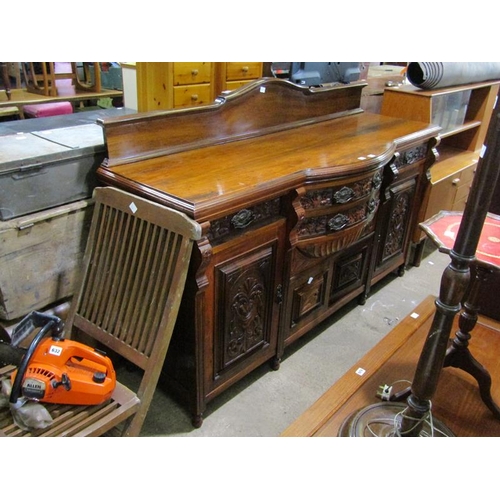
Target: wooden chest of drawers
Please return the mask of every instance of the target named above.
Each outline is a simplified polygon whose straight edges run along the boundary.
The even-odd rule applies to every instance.
[[[173,65],[173,107],[176,108],[208,104],[214,99],[214,90],[212,85],[214,72],[214,63],[210,62],[195,62],[191,63],[181,62],[175,62]]]
[[[262,62],[137,62],[136,66],[138,111],[148,111],[184,108],[209,104],[213,102],[220,93],[225,90],[233,90],[244,84],[262,77]]]
[[[220,91],[228,90],[232,91],[251,81],[262,77],[263,67],[263,62],[227,62],[225,63],[217,63],[220,65],[221,83]]]

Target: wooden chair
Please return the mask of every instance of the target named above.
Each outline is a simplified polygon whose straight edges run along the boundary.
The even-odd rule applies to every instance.
[[[83,63],[83,70],[84,76],[82,80],[79,75],[76,62],[61,63],[49,62],[22,62],[21,65],[24,81],[28,92],[40,94],[45,96],[56,97],[60,95],[68,95],[78,90],[92,92],[100,92],[102,87],[101,82],[100,62],[93,62],[93,76],[91,73],[88,61]]]
[[[188,269],[193,242],[201,237],[201,227],[184,214],[111,187],[95,189],[95,207],[86,250],[81,288],[73,299],[66,323],[66,336],[81,341],[88,339],[99,344],[111,356],[115,353],[141,369],[142,379],[136,392],[118,382],[111,400],[101,405],[92,406],[44,404],[54,419],[50,427],[30,434],[14,425],[10,409],[0,409],[0,433],[9,436],[37,435],[44,436],[98,436],[113,430],[114,435],[135,436],[139,435],[160,375],[176,319]],[[11,366],[0,370],[0,376],[15,369]]]

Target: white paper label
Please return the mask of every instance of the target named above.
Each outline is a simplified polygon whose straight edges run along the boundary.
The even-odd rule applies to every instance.
[[[49,350],[49,354],[55,355],[56,356],[60,356],[64,348],[52,345]]]

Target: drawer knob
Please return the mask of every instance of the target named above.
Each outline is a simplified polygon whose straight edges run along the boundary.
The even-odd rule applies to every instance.
[[[191,96],[191,100],[193,101],[197,101],[198,99],[198,95],[196,94],[192,94]]]
[[[242,72],[247,73],[249,71],[249,67],[247,66],[243,66],[242,68]]]
[[[191,72],[192,76],[197,76],[199,72],[198,73],[198,69],[193,69]]]
[[[459,184],[460,182],[460,178],[455,178],[454,180],[453,178],[452,184],[455,186]]]

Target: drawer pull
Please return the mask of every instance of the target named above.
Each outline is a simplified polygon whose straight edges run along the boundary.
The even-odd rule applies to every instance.
[[[240,229],[247,227],[255,218],[254,214],[251,210],[243,209],[234,216],[231,220],[232,223],[235,228]]]
[[[454,180],[453,178],[452,184],[455,186],[459,184],[460,182],[460,178],[455,178]]]
[[[349,219],[346,215],[342,214],[337,214],[337,215],[328,221],[328,226],[331,230],[336,231],[338,231],[342,229],[348,224],[349,220]]]
[[[335,192],[333,196],[335,201],[341,204],[349,202],[354,196],[355,193],[354,193],[353,189],[346,186],[342,187],[339,191]]]
[[[198,99],[198,95],[196,94],[192,94],[191,96],[191,100],[193,101],[197,101]]]
[[[193,69],[191,72],[192,76],[197,76],[199,72],[198,69]]]
[[[243,73],[247,73],[249,71],[249,67],[248,66],[244,66],[243,65],[242,70]]]

